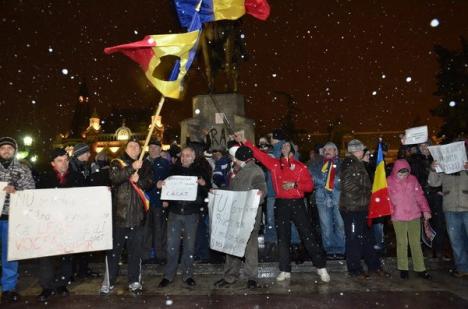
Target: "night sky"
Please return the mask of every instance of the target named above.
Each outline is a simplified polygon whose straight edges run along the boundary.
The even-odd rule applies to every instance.
[[[329,122],[338,123],[347,129],[359,131],[402,130],[414,124],[429,124],[432,131],[441,123],[429,115],[429,110],[438,104],[439,97],[432,96],[436,86],[435,76],[439,69],[433,49],[435,43],[451,49],[460,49],[459,36],[468,37],[468,1],[449,1],[367,0],[356,1],[269,0],[273,12],[265,23],[248,16],[243,17],[243,29],[249,57],[241,66],[240,81],[240,93],[245,94],[247,116],[256,120],[258,134],[280,125],[279,118],[286,110],[285,99],[276,95],[277,91],[287,92],[294,97],[299,113],[296,126],[311,132],[316,131],[326,132]],[[48,142],[55,134],[68,130],[77,101],[79,82],[85,79],[91,92],[90,102],[104,119],[115,108],[144,109],[151,113],[160,96],[147,80],[138,66],[120,53],[108,57],[102,51],[106,47],[139,40],[146,35],[181,32],[172,3],[168,0],[110,1],[88,0],[79,1],[1,0],[0,15],[2,46],[0,50],[0,135],[22,136],[29,133]],[[179,120],[191,117],[191,97],[208,91],[201,73],[202,63],[201,57],[192,67],[188,75],[188,92],[183,102],[168,101],[161,112],[166,127],[177,129]],[[103,127],[109,133],[117,128],[107,128],[104,122]]]

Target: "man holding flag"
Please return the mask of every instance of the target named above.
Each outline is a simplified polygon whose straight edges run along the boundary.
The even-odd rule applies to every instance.
[[[387,277],[390,275],[381,269],[381,263],[373,247],[374,242],[372,233],[367,224],[368,209],[371,196],[371,185],[369,176],[362,161],[365,145],[360,141],[355,139],[348,142],[348,153],[346,158],[343,162],[341,170],[341,184],[340,207],[341,213],[344,221],[346,240],[346,258],[348,271],[351,277],[366,279],[368,276],[363,269],[360,258],[364,257],[368,272]],[[374,178],[380,178],[377,174]]]
[[[120,257],[125,245],[128,253],[128,275],[129,291],[137,295],[142,293],[141,276],[141,259],[143,252],[144,230],[144,224],[149,208],[149,200],[145,195],[144,190],[148,190],[153,186],[152,175],[152,167],[148,160],[139,160],[138,158],[142,150],[141,146],[137,139],[130,139],[126,145],[125,152],[119,159],[114,159],[111,163],[110,179],[112,184],[113,212],[113,249],[107,253],[105,262],[106,270],[103,283],[100,291],[102,295],[109,295],[112,291],[118,274]]]

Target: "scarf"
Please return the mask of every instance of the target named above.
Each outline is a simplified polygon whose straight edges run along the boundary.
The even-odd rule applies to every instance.
[[[333,159],[325,159],[321,171],[323,174],[327,173],[327,175],[325,185],[325,189],[329,191],[333,191],[334,187],[334,183],[336,170],[336,166]]]
[[[148,212],[150,207],[150,200],[147,194],[135,183],[129,180],[129,182],[132,187],[137,194],[141,201],[142,201],[145,212]],[[121,167],[125,167],[129,165],[123,160],[118,158],[115,158],[117,159],[113,159],[121,165]]]

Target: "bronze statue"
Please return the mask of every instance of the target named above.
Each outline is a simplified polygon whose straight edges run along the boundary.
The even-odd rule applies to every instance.
[[[220,71],[224,70],[226,81],[224,90],[227,92],[238,92],[238,79],[240,62],[246,58],[244,44],[241,36],[242,34],[240,27],[240,20],[223,20],[219,21],[206,23],[204,25],[200,43],[204,60],[206,77],[210,94],[216,92],[215,81]]]

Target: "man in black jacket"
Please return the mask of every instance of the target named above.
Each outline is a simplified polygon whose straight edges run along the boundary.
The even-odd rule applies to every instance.
[[[38,297],[38,301],[45,302],[52,296],[56,295],[69,296],[67,286],[73,274],[72,269],[72,259],[73,255],[63,255],[61,256],[55,256],[39,258],[39,282],[42,288],[42,292]],[[51,167],[40,176],[37,187],[42,189],[51,188],[64,188],[79,187],[83,186],[84,180],[83,176],[69,168],[69,159],[68,155],[64,149],[57,148],[52,151],[50,159]]]
[[[348,271],[351,277],[365,279],[369,276],[364,270],[361,264],[361,258],[364,258],[368,272],[380,276],[388,277],[389,274],[383,271],[381,267],[381,263],[373,246],[375,242],[373,235],[367,224],[368,205],[370,201],[372,185],[368,174],[362,161],[365,147],[361,141],[355,139],[348,142],[348,154],[341,167],[341,192],[339,204],[345,227],[346,243],[346,259]]]
[[[118,159],[111,161],[110,179],[112,184],[113,208],[113,249],[108,252],[106,256],[106,272],[102,286],[100,291],[102,295],[107,295],[112,292],[119,270],[119,259],[126,244],[128,255],[128,277],[129,289],[133,294],[138,295],[142,293],[141,274],[141,261],[143,252],[144,230],[144,225],[147,212],[149,209],[149,201],[144,194],[144,190],[148,190],[152,185],[152,168],[148,161],[137,160],[142,150],[138,140],[132,139],[127,143],[124,154]]]
[[[197,197],[195,201],[175,201],[163,202],[163,207],[169,207],[169,216],[167,226],[167,262],[164,273],[164,277],[158,287],[165,287],[172,282],[176,274],[179,257],[180,242],[183,234],[183,251],[181,261],[182,267],[183,281],[189,286],[197,285],[193,278],[193,259],[197,228],[199,220],[199,214],[205,206],[204,198],[205,199],[211,186],[209,172],[205,169],[200,168],[199,164],[194,164],[195,158],[195,150],[190,147],[186,147],[182,150],[180,160],[173,167],[170,172],[169,176],[196,176],[198,185]],[[157,186],[159,189],[163,187],[165,181],[158,181]]]

